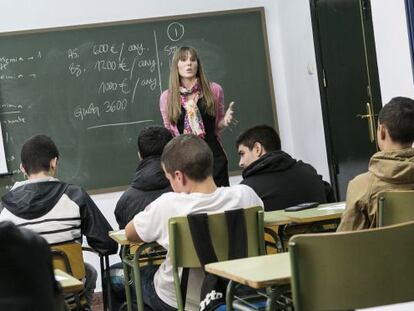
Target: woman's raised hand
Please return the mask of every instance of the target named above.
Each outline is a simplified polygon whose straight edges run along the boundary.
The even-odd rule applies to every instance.
[[[233,108],[235,103],[234,102],[230,102],[228,109],[227,109],[223,119],[223,127],[226,127],[230,125],[233,121],[234,108]]]

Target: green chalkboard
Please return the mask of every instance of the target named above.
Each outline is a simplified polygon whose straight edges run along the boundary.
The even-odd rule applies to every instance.
[[[248,9],[140,20],[0,34],[0,115],[9,171],[14,175],[0,177],[0,192],[6,191],[14,182],[24,178],[18,169],[20,162],[20,150],[24,140],[35,134],[43,133],[52,137],[61,152],[58,174],[58,178],[84,187],[89,190],[103,190],[128,185],[137,165],[136,136],[142,128],[151,124],[162,124],[159,108],[159,97],[162,91],[168,88],[169,65],[175,48],[188,44],[198,49],[208,80],[217,82],[224,87],[226,107],[230,101],[235,101],[237,124],[221,132],[231,171],[238,170],[238,156],[233,142],[241,130],[260,122],[277,126],[263,8]]]

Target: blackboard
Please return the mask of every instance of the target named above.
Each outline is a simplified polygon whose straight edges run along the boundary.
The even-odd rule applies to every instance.
[[[162,91],[168,88],[169,65],[174,51],[180,46],[189,45],[197,49],[206,72],[207,79],[221,84],[224,88],[226,105],[231,101],[236,101],[236,118],[238,123],[223,131],[222,136],[231,171],[238,170],[238,157],[234,142],[241,130],[258,123],[264,123],[276,126],[276,114],[268,51],[263,8],[248,9],[109,23],[0,34],[0,114],[8,166],[12,176],[0,177],[0,192],[4,193],[17,180],[24,179],[19,171],[20,151],[23,142],[32,135],[42,133],[49,135],[56,142],[61,154],[57,178],[82,186],[88,190],[107,191],[121,186],[128,185],[137,165],[137,153],[136,140],[138,132],[144,127],[151,124],[162,124],[159,108],[159,97]]]

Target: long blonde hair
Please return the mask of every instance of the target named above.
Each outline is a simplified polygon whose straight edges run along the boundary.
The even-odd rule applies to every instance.
[[[168,115],[169,121],[173,124],[177,124],[181,114],[181,101],[179,89],[180,85],[180,76],[178,70],[178,61],[187,59],[188,54],[196,58],[198,66],[198,70],[196,75],[199,81],[203,96],[205,100],[206,110],[209,115],[215,117],[215,104],[214,98],[205,75],[197,52],[194,48],[190,47],[181,47],[176,50],[173,56],[171,65],[170,70],[169,83],[168,106]]]

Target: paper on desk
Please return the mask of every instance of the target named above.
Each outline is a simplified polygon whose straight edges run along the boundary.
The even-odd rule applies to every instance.
[[[56,282],[57,281],[62,281],[68,279],[67,277],[59,275],[55,275]]]
[[[345,202],[341,202],[341,203],[336,204],[324,207],[318,208],[318,210],[340,210],[340,209],[344,210],[345,208]]]

